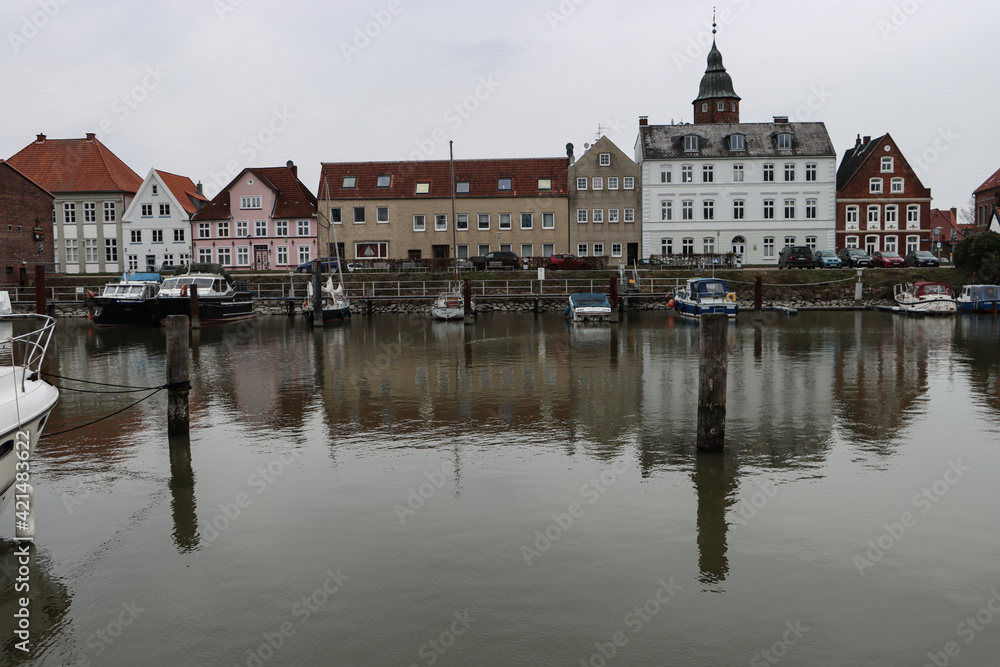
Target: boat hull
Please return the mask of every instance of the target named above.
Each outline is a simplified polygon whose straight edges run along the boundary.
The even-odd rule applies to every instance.
[[[955,299],[947,298],[912,301],[901,300],[897,300],[898,309],[902,312],[918,314],[941,315],[951,315],[957,313],[957,305]]]
[[[155,308],[155,299],[129,300],[100,297],[86,297],[85,303],[90,320],[97,326],[152,325],[157,323]]]
[[[26,432],[30,457],[52,410],[58,401],[59,393],[55,387],[40,379],[23,378],[24,372],[22,368],[6,367],[0,380],[10,390],[5,390],[0,401],[0,517],[16,493],[17,432]],[[22,378],[24,388],[22,392]]]
[[[351,316],[349,306],[332,308],[322,308],[323,323],[333,323],[347,321]],[[311,310],[302,311],[309,322],[313,322],[313,315]]]
[[[248,296],[244,298],[236,298],[216,299],[209,297],[199,298],[198,309],[198,316],[201,324],[233,321],[251,318],[255,316],[253,309],[253,303]],[[157,297],[154,309],[156,321],[162,323],[170,314],[191,315],[191,302],[189,297]]]
[[[1000,300],[989,300],[983,301],[979,300],[973,301],[966,301],[959,299],[957,302],[957,307],[959,311],[967,313],[995,313],[1000,312]]]
[[[444,320],[452,320],[464,318],[464,307],[432,306],[431,311],[432,315],[437,319]]]
[[[735,318],[738,314],[738,305],[732,302],[728,302],[719,304],[708,304],[701,302],[696,302],[681,298],[675,298],[675,310],[682,316],[696,318],[710,314],[723,314],[731,318]]]

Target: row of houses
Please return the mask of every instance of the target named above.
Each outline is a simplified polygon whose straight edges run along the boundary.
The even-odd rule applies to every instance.
[[[793,122],[779,115],[768,122],[742,123],[739,98],[714,41],[693,108],[694,123],[655,125],[640,116],[633,157],[602,136],[577,158],[570,143],[564,157],[401,162],[323,162],[315,194],[299,180],[296,165],[246,168],[210,201],[190,178],[152,168],[142,179],[91,133],[80,139],[49,139],[43,134],[0,165],[0,234],[6,233],[0,264],[7,280],[39,261],[67,273],[111,273],[198,261],[217,262],[235,269],[284,270],[335,252],[348,259],[461,258],[507,249],[527,258],[567,252],[625,263],[654,254],[736,253],[744,264],[776,264],[779,250],[789,244],[830,250],[851,246],[877,251],[937,250],[987,226],[996,213],[1000,170],[976,190],[976,225],[962,226],[954,212],[931,209],[931,195],[890,135],[859,137],[839,160],[823,122]]]

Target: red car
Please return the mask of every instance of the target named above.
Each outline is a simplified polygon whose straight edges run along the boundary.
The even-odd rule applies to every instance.
[[[580,269],[587,268],[586,260],[579,258],[572,254],[568,253],[557,253],[550,256],[547,266],[548,270],[569,269]]]
[[[894,252],[888,251],[882,252],[874,252],[873,257],[874,265],[882,267],[903,267],[905,263],[904,259],[901,256]]]

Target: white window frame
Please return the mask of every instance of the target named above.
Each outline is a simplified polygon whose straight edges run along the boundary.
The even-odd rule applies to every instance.
[[[745,201],[741,199],[734,199],[733,202],[733,220],[741,220],[745,219]]]
[[[434,227],[435,231],[447,231],[448,227],[448,219],[447,214],[435,214],[434,219]]]
[[[620,220],[619,215],[619,209],[608,209],[608,223],[611,224],[619,223]]]
[[[520,230],[532,230],[534,222],[533,217],[533,213],[529,212],[522,212],[520,215]]]
[[[456,216],[456,231],[469,231],[469,217],[467,213],[457,213]]]
[[[631,176],[627,176],[623,178],[623,189],[628,190],[634,190],[634,185],[635,179]]]
[[[898,230],[898,205],[885,205],[884,224],[885,230]]]
[[[281,266],[288,265],[289,261],[287,260],[289,259],[288,246],[276,246],[276,265]]]
[[[689,221],[693,220],[693,200],[684,200],[681,202],[682,206],[682,221]]]
[[[808,182],[813,182],[817,180],[817,172],[818,168],[816,163],[807,163],[805,166],[805,180]]]
[[[611,256],[617,258],[622,257],[622,244],[617,242],[611,244]]]
[[[414,232],[422,232],[426,231],[426,216],[423,214],[414,214],[412,222]]]
[[[542,216],[542,229],[555,229],[555,214],[551,212],[543,212]]]
[[[788,199],[787,197],[784,201],[784,219],[795,219],[795,212],[796,204],[795,199]]]
[[[592,190],[597,191],[603,190],[603,177],[593,177],[591,180],[591,184]]]
[[[511,230],[512,228],[511,213],[500,213],[498,216],[498,229],[503,230]]]
[[[859,223],[860,207],[856,205],[848,205],[845,210],[845,229],[848,231],[856,231],[860,230]]]
[[[775,241],[774,237],[770,236],[765,236],[763,239],[763,257],[767,258],[771,258],[775,256]]]
[[[240,197],[240,209],[262,209],[262,197],[259,195],[247,195]]]
[[[883,191],[883,179],[879,177],[873,177],[869,179],[869,194],[881,194]]]
[[[376,224],[385,224],[389,223],[389,206],[376,206]]]
[[[612,177],[607,177],[607,186],[608,190],[619,190],[619,181],[618,177]]]
[[[890,192],[898,194],[904,192],[904,179],[901,177],[893,177],[890,182]]]
[[[661,221],[672,221],[672,200],[662,200],[661,203]]]
[[[881,230],[881,205],[868,205],[866,209],[866,230]]]
[[[576,186],[577,190],[587,190],[588,180],[586,177],[577,177],[576,182]]]
[[[623,219],[624,223],[634,223],[635,219],[634,208],[626,208],[622,211],[624,216]]]
[[[883,156],[880,160],[880,173],[892,173],[894,170],[894,158],[890,156]]]
[[[490,213],[478,213],[477,216],[477,230],[490,230]]]
[[[267,220],[254,220],[254,235],[258,238],[262,238],[267,236]]]
[[[588,256],[588,244],[584,243],[578,243],[577,250],[577,256],[582,258]]]
[[[743,164],[733,164],[733,182],[744,182],[745,176],[745,169]]]
[[[702,177],[702,183],[710,183],[714,182],[714,164],[703,164]]]
[[[907,217],[906,228],[909,230],[920,229],[921,216],[920,213],[920,205],[916,204],[909,204],[906,211]]]
[[[599,166],[603,167],[607,167],[611,166],[611,157],[610,153],[600,153],[599,156]]]
[[[681,166],[681,183],[689,183],[693,182],[693,164],[686,164]]]
[[[297,236],[310,236],[310,222],[307,220],[299,220],[296,227],[297,231]]]
[[[104,218],[104,222],[108,223],[116,221],[116,209],[115,202],[103,202]]]
[[[211,223],[207,222],[198,222],[198,238],[211,238]]]
[[[604,220],[603,213],[604,213],[603,209],[593,209],[592,212],[593,224],[603,224]]]
[[[906,240],[906,254],[919,250],[920,239],[919,235],[907,235]]]
[[[810,198],[805,200],[805,215],[806,219],[817,219],[818,207],[818,199]]]

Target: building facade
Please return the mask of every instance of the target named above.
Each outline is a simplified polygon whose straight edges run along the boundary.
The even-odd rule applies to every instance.
[[[10,158],[12,165],[54,195],[53,241],[57,271],[68,273],[111,273],[120,271],[123,265],[122,255],[121,216],[142,184],[142,179],[97,139],[94,133],[87,133],[84,139],[49,140],[43,133],[38,135],[35,141]]]
[[[837,247],[859,247],[870,254],[878,251],[892,251],[904,256],[912,250],[932,250],[930,219],[931,191],[925,188],[889,134],[874,139],[858,136],[855,147],[845,152],[837,176]]]
[[[989,178],[974,191],[973,196],[975,200],[975,232],[980,232],[988,230],[995,215],[1000,197],[1000,169],[992,174]]]
[[[449,161],[337,163],[323,163],[319,186],[321,220],[329,219],[332,228],[328,243],[332,243],[334,233],[343,250],[341,256],[350,259],[387,259],[466,258],[497,250],[513,251],[521,257],[541,257],[568,251],[570,230],[568,220],[567,158],[529,158],[517,159],[454,160],[454,212],[452,206],[452,167]]]
[[[569,168],[570,251],[578,256],[607,256],[611,264],[630,263],[639,258],[639,246],[641,238],[641,222],[638,217],[641,212],[641,182],[639,166],[605,135],[592,145]]]
[[[25,285],[29,275],[34,275],[34,265],[44,264],[47,270],[52,270],[54,263],[52,232],[52,216],[54,196],[8,163],[0,159],[0,284]]]
[[[156,271],[163,265],[181,265],[190,263],[192,254],[191,219],[200,207],[209,202],[189,178],[158,170],[151,169],[122,218],[126,270]]]
[[[807,245],[815,249],[834,249],[836,154],[824,124],[789,122],[788,117],[775,117],[772,123],[740,123],[739,100],[714,41],[698,98],[693,101],[695,124],[651,125],[641,116],[635,154],[641,170],[642,226],[642,255],[734,253],[741,263],[776,265],[779,250],[786,245]]]
[[[278,270],[293,269],[300,264],[309,262],[321,255],[315,197],[298,178],[296,166],[290,162],[285,167],[246,168],[214,198],[191,217],[192,248],[193,260],[202,263],[217,263],[231,269]]]

